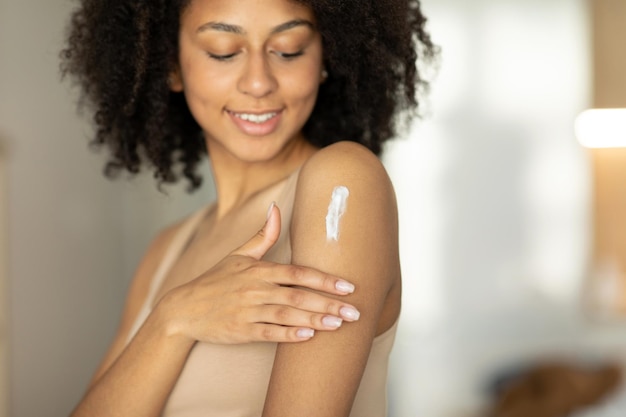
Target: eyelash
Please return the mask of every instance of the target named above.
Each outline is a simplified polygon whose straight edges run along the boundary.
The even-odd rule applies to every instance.
[[[286,60],[292,60],[304,54],[304,51],[300,50],[302,51],[300,51],[293,53],[286,53],[276,52],[277,55],[282,58]]]
[[[285,60],[289,61],[303,55],[305,51],[300,51],[293,53],[286,53],[276,52],[277,56]],[[207,53],[209,57],[215,60],[222,62],[226,62],[230,60],[238,54],[236,53],[225,55],[218,55]]]
[[[233,58],[236,54],[236,53],[225,55],[217,55],[209,53],[207,53],[209,57],[216,60],[221,62],[228,61]]]

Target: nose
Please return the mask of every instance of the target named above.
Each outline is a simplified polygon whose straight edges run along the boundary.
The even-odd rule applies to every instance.
[[[240,92],[257,98],[261,98],[266,96],[275,90],[277,86],[277,82],[272,72],[266,57],[261,53],[250,53],[246,64],[238,83],[238,88]]]

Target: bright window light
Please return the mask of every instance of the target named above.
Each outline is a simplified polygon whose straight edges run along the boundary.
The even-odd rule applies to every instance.
[[[589,148],[599,148],[626,147],[626,108],[614,108],[612,109],[590,109],[583,112],[576,118],[575,125],[575,134],[580,144]]]

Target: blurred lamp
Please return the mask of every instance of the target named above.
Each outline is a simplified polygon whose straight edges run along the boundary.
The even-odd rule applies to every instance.
[[[583,112],[576,118],[575,125],[575,134],[580,144],[588,148],[607,148],[626,147],[626,108],[608,108],[606,109],[590,109]]]

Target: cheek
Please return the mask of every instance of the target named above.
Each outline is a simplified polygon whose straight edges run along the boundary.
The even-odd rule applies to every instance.
[[[321,68],[316,65],[308,65],[302,67],[300,71],[294,71],[289,73],[283,82],[284,90],[289,92],[289,95],[292,99],[302,101],[315,101],[320,83],[320,76]]]
[[[190,111],[193,117],[205,132],[212,127],[215,117],[220,117],[228,91],[228,81],[218,74],[214,74],[200,69],[194,65],[190,65],[182,64],[182,69],[184,89],[183,93]]]
[[[218,71],[206,63],[198,62],[190,62],[183,65],[182,69],[184,89],[189,100],[198,100],[206,104],[211,104],[211,102],[222,102],[227,96],[233,85],[233,72]]]

